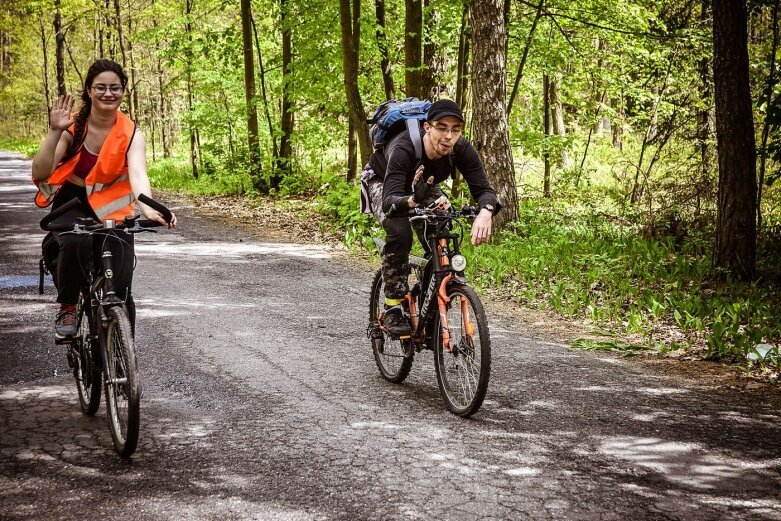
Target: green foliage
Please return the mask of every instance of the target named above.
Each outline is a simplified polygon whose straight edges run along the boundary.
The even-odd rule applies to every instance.
[[[193,177],[190,163],[181,157],[156,161],[148,166],[148,174],[153,187],[160,189],[192,194],[239,194],[250,193],[252,189],[251,180],[246,170],[228,170],[221,164],[205,159],[198,180]]]
[[[31,158],[36,154],[40,146],[40,142],[36,141],[28,140],[13,139],[0,137],[0,149],[18,152],[24,154],[26,157]]]
[[[357,187],[346,182],[343,176],[331,176],[326,179],[321,191],[320,201],[317,208],[319,212],[329,217],[334,223],[334,228],[343,232],[343,240],[346,245],[362,244],[363,246],[373,250],[374,248],[371,238],[375,236],[380,236],[384,234],[373,216],[361,213],[359,208],[360,200],[360,192]]]
[[[465,252],[472,259],[471,278],[484,287],[499,287],[523,305],[547,308],[572,317],[580,317],[655,341],[671,325],[679,331],[678,345],[684,339],[689,346],[706,345],[705,356],[712,358],[744,356],[757,342],[781,342],[781,301],[772,286],[749,286],[731,282],[723,284],[715,282],[707,253],[707,241],[701,236],[690,237],[683,243],[669,237],[643,239],[635,228],[587,211],[560,210],[537,203],[526,203],[522,208],[522,215],[511,231],[501,234],[492,248],[465,246]]]

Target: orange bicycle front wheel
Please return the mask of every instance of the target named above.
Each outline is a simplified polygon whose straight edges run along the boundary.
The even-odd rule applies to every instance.
[[[490,376],[491,362],[491,350],[489,330],[486,315],[482,304],[476,292],[468,286],[453,284],[447,290],[449,301],[446,307],[447,332],[449,333],[449,343],[443,334],[441,317],[436,319],[435,368],[441,394],[448,408],[452,413],[462,417],[472,416],[481,406],[487,391]]]

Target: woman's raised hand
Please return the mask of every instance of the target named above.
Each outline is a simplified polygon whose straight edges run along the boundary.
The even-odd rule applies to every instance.
[[[53,130],[63,131],[69,128],[74,122],[71,113],[74,104],[74,100],[68,95],[63,95],[55,102],[50,112],[50,128]]]

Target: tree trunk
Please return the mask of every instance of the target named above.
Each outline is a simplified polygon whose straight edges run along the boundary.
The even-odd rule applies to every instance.
[[[421,75],[422,87],[423,96],[429,99],[437,99],[440,97],[443,85],[441,80],[444,73],[444,64],[441,58],[438,59],[437,52],[437,46],[431,34],[426,34],[423,49],[423,62],[424,68]],[[442,16],[440,12],[435,10],[430,6],[431,0],[424,0],[425,4],[425,9],[423,10],[429,14],[423,27],[437,27],[441,25],[442,21]]]
[[[156,71],[159,95],[158,102],[159,129],[161,143],[163,150],[163,157],[167,158],[171,157],[171,145],[169,135],[167,108],[164,90],[165,85],[164,80],[164,71],[161,58],[156,52]],[[158,51],[160,47],[159,42],[155,42],[155,50]],[[153,27],[157,29],[157,22],[153,20]]]
[[[543,72],[543,119],[544,141],[546,144],[543,150],[544,170],[543,181],[543,197],[550,198],[551,194],[550,186],[551,182],[550,170],[550,158],[547,143],[551,125],[550,122],[550,85],[549,76]]]
[[[41,36],[43,64],[43,81],[47,112],[47,130],[50,124],[50,114],[48,109],[52,106],[48,74],[48,60],[47,41],[45,29],[45,25],[42,12],[39,11],[40,32]]]
[[[551,133],[566,139],[566,131],[564,119],[564,113],[561,100],[559,95],[560,85],[560,80],[558,77],[552,82],[549,77],[548,89],[548,100],[550,108],[551,126]],[[559,160],[559,166],[564,169],[568,168],[570,163],[569,155],[567,150],[562,148]]]
[[[132,86],[132,101],[133,113],[140,119],[139,96],[136,78],[136,72],[134,54],[132,39],[129,39],[127,45],[128,49],[127,49],[130,65],[129,69],[130,79],[130,83]],[[132,18],[129,14],[128,19],[128,31],[132,36],[133,32],[133,25]]]
[[[710,173],[710,166],[712,162],[712,153],[709,143],[713,130],[711,109],[713,101],[713,94],[712,90],[713,74],[709,57],[703,57],[698,64],[698,71],[700,78],[700,101],[703,108],[697,115],[697,141],[700,154],[700,170],[701,182],[705,185],[709,183]],[[700,21],[704,26],[711,16],[711,0],[701,0]],[[701,203],[698,189],[696,208],[699,214]]]
[[[122,28],[120,7],[119,0],[114,0],[115,19],[114,21],[115,23],[120,52],[122,57],[121,62],[123,69],[127,69],[127,61],[124,38],[124,33]]]
[[[469,5],[466,5],[463,12],[462,17],[461,27],[459,35],[459,48],[457,62],[456,93],[455,101],[461,107],[463,112],[467,104],[468,96],[469,64],[471,35],[471,22]]]
[[[247,133],[250,167],[250,172],[255,189],[263,192],[267,191],[266,183],[260,179],[261,170],[259,149],[258,126],[256,103],[256,92],[252,35],[252,25],[251,0],[241,0],[241,15],[242,23],[245,100],[247,113]]]
[[[474,135],[473,142],[482,160],[490,181],[505,209],[495,217],[495,225],[498,231],[507,223],[518,219],[518,198],[505,109],[506,99],[506,66],[504,59],[506,28],[503,23],[496,22],[502,20],[503,0],[475,0],[472,4],[473,38],[473,47],[474,51],[472,79],[473,83]]]
[[[56,47],[55,59],[56,61],[56,70],[57,88],[58,96],[64,96],[67,92],[65,81],[64,48],[65,47],[64,36],[62,29],[61,0],[54,0],[54,6],[55,10],[53,23],[54,27]]]
[[[459,34],[459,48],[457,62],[456,91],[455,101],[461,107],[463,115],[468,112],[469,89],[469,71],[472,31],[471,25],[470,2],[466,2],[462,15],[461,28]],[[460,173],[457,169],[453,175],[452,188],[452,193],[454,197],[461,197],[465,194],[466,186]]]
[[[190,20],[194,0],[186,0],[186,17],[185,30],[188,37],[188,47],[186,52],[187,62],[185,65],[187,82],[187,97],[189,113],[192,115],[194,107],[193,83],[192,76],[192,61],[194,58],[192,50],[193,41],[192,36],[192,26]],[[197,179],[199,175],[199,138],[197,134],[197,128],[191,123],[189,128],[190,146],[190,158],[193,177]]]
[[[280,119],[280,127],[281,131],[278,170],[284,175],[290,173],[293,161],[292,136],[294,125],[294,117],[292,109],[291,93],[292,73],[291,68],[293,56],[292,51],[292,29],[288,21],[288,0],[281,0],[282,59],[283,73],[281,110]],[[275,188],[280,183],[275,182]],[[281,182],[281,178],[277,181]]]
[[[719,0],[713,2],[714,80],[716,114],[716,127],[719,169],[718,212],[713,263],[714,267],[723,269],[739,280],[752,280],[755,274],[756,248],[756,197],[757,193],[754,132],[751,94],[749,84],[749,66],[747,42],[747,16],[745,0]]]
[[[340,14],[344,76],[344,80],[349,116],[357,133],[361,156],[361,164],[366,164],[372,151],[366,119],[366,114],[363,107],[358,86],[358,68],[359,38],[360,0],[356,0],[351,7],[351,0],[340,0]]]
[[[544,3],[544,0],[540,0],[526,42],[515,78],[512,91],[507,106],[507,116],[510,117],[521,79],[523,75],[523,72],[532,41],[534,32],[541,15]]]
[[[613,100],[612,105],[616,113],[616,117],[613,119],[611,132],[612,134],[612,146],[619,150],[623,150],[623,144],[622,140],[624,120],[625,118],[623,103],[623,95],[620,95],[619,97]]]
[[[375,11],[377,22],[376,38],[381,59],[381,68],[386,100],[394,99],[395,93],[395,88],[391,70],[386,31],[385,12],[385,0],[375,0]]]
[[[261,89],[261,93],[266,121],[268,128],[269,135],[272,141],[272,146],[274,166],[274,170],[270,183],[272,188],[278,188],[278,184],[281,180],[282,167],[280,163],[280,156],[276,132],[272,121],[266,85],[266,74],[257,32],[257,27],[253,17],[252,22],[252,26],[255,48],[258,58],[258,66],[260,74]],[[286,93],[284,89],[285,81],[285,70],[289,68],[289,62],[285,62],[285,44],[283,35],[283,109],[287,103],[287,108],[290,109]]]
[[[346,180],[350,183],[356,179],[358,166],[357,159],[357,142],[355,130],[351,119],[348,126],[348,160],[347,165]]]
[[[779,0],[775,0],[773,5],[772,24],[772,42],[769,63],[769,72],[767,82],[765,89],[765,106],[769,108],[771,105],[772,97],[776,83],[776,54],[778,47],[779,30],[778,29],[778,18]],[[767,150],[767,146],[770,124],[768,117],[768,111],[766,111],[763,124],[760,149],[761,153],[759,178],[757,200],[757,229],[761,231],[762,225],[762,211],[761,207],[763,188],[766,170]]]
[[[405,78],[405,83],[406,95],[422,98],[424,94],[422,78],[422,0],[405,0]]]

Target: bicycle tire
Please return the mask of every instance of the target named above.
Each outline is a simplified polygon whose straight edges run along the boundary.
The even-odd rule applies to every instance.
[[[402,341],[393,339],[383,332],[375,338],[371,338],[372,348],[376,364],[382,377],[386,380],[393,383],[402,383],[410,373],[414,357],[414,352],[409,345],[406,354]],[[378,317],[384,305],[384,297],[382,272],[380,268],[376,274],[373,280],[369,306],[369,318],[370,330],[376,327],[378,332]]]
[[[73,370],[78,392],[79,400],[82,411],[85,415],[92,416],[96,413],[99,407],[101,398],[101,384],[102,370],[100,362],[99,349],[97,342],[93,342],[95,329],[91,316],[90,297],[80,292],[77,308],[77,317],[78,331],[72,351],[76,358]]]
[[[103,347],[104,361],[104,384],[106,396],[107,417],[115,448],[119,455],[126,458],[134,453],[139,439],[140,413],[140,380],[130,323],[125,310],[121,306],[110,307],[107,313],[108,323],[106,328]]]
[[[449,410],[454,414],[461,417],[469,417],[481,407],[487,391],[490,376],[491,356],[490,336],[484,308],[476,292],[471,287],[460,285],[451,285],[446,292],[450,300],[447,306],[447,318],[451,341],[452,351],[447,350],[443,345],[440,316],[436,318],[435,368],[441,394]],[[461,301],[466,303],[467,323],[475,322],[473,327],[465,326]]]

